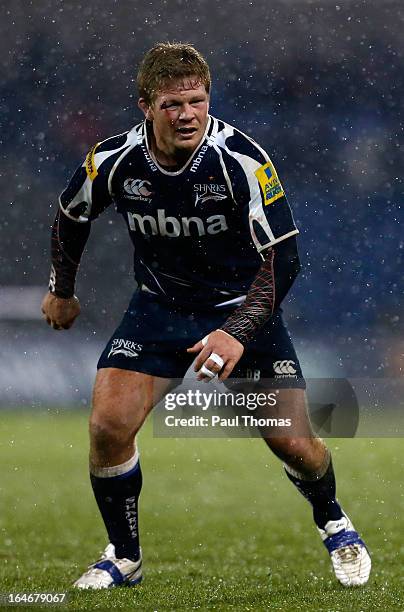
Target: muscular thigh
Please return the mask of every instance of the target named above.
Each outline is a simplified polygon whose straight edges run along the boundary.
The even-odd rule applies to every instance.
[[[171,380],[137,372],[115,368],[105,368],[98,371],[93,392],[93,407],[90,421],[95,424],[119,429],[123,428],[130,432],[135,432],[139,430],[148,414],[171,386]]]
[[[263,391],[267,394],[274,393],[276,402],[273,406],[266,407],[262,407],[257,410],[257,416],[261,418],[275,418],[278,424],[273,427],[262,428],[262,436],[265,438],[277,438],[280,440],[284,438],[311,438],[314,436],[308,413],[306,395],[304,390],[297,388],[288,389],[284,388],[276,389],[272,387]]]

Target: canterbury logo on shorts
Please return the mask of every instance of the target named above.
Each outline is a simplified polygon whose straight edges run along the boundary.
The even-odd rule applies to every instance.
[[[295,362],[291,360],[281,360],[274,362],[273,367],[276,374],[285,375],[292,375],[296,374],[296,369],[294,368],[295,364]]]

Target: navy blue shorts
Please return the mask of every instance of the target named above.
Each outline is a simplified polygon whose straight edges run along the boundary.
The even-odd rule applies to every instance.
[[[186,350],[209,333],[220,327],[232,311],[214,310],[193,312],[184,308],[174,307],[143,291],[137,290],[134,294],[127,310],[120,324],[107,344],[98,362],[98,369],[110,367],[141,372],[160,377],[182,379],[195,358],[196,354],[188,354]],[[266,379],[273,379],[279,387],[294,388],[306,388],[301,368],[288,331],[282,319],[281,311],[277,311],[269,321],[246,347],[243,355],[231,374],[231,378],[259,380]]]

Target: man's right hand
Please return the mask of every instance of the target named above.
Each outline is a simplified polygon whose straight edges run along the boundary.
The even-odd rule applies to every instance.
[[[78,298],[75,296],[65,299],[48,292],[45,296],[42,302],[41,309],[45,320],[55,330],[68,329],[72,326],[75,320],[80,313],[81,309]]]

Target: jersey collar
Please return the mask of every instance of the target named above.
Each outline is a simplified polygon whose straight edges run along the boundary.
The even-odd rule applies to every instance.
[[[187,161],[179,170],[175,171],[169,171],[165,169],[159,164],[151,150],[149,143],[148,135],[147,130],[146,119],[143,123],[143,136],[145,143],[147,152],[160,172],[166,175],[173,176],[177,176],[181,174],[193,161],[195,157],[198,153],[203,144],[210,134],[213,122],[213,118],[208,114],[208,120],[204,135],[203,135],[199,144],[192,155]]]

